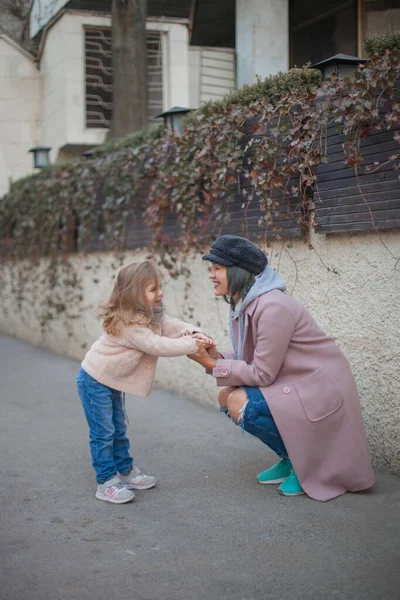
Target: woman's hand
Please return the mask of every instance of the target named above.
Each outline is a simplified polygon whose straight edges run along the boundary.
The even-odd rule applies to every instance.
[[[222,359],[223,357],[217,350],[216,345],[213,345],[207,348],[208,355],[209,354],[212,358],[216,360],[218,359]]]
[[[198,332],[191,334],[185,334],[202,342],[206,348],[209,356],[216,360],[224,357],[217,351],[215,343],[211,337],[202,333]]]
[[[211,356],[201,341],[197,339],[197,345],[198,349],[197,353],[188,356],[188,358],[197,362],[207,369],[211,369],[215,368],[216,364],[216,359]]]

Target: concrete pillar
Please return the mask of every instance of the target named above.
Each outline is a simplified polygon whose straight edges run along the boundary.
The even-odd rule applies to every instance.
[[[289,0],[236,0],[236,41],[237,63],[237,87],[256,82],[256,74],[262,78],[280,71],[286,71],[289,67]]]

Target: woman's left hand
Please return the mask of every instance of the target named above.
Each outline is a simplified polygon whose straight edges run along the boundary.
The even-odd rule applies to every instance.
[[[207,369],[211,369],[215,368],[216,364],[216,360],[210,356],[205,347],[198,344],[198,350],[195,354],[189,355],[188,354],[188,358],[197,362]]]

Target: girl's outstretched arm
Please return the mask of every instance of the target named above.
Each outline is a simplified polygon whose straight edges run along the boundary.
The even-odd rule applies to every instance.
[[[132,325],[124,329],[122,336],[129,346],[150,355],[160,357],[166,357],[183,356],[196,353],[202,345],[200,341],[188,336],[172,339],[168,337],[155,334],[150,328],[138,325]]]
[[[203,332],[200,328],[175,318],[172,318],[165,314],[164,315],[161,321],[162,335],[171,338],[178,338],[182,336],[186,333]]]

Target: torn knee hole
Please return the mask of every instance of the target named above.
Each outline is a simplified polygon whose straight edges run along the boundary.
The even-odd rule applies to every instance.
[[[245,411],[248,403],[248,400],[240,409],[237,415],[237,418],[231,415],[232,418],[238,426],[243,424]]]

